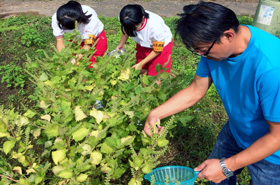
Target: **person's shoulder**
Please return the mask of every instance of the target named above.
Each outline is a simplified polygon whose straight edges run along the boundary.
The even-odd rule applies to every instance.
[[[275,39],[278,38],[273,35],[257,27],[255,27],[251,25],[244,25],[248,27],[252,35],[258,37],[275,37]]]
[[[54,13],[52,16],[52,21],[57,21],[57,13]]]

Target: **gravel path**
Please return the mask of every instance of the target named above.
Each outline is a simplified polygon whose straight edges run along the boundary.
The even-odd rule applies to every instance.
[[[189,4],[198,2],[199,1],[177,0],[138,0],[134,1],[128,0],[81,0],[80,3],[91,6],[97,13],[97,14],[109,17],[113,17],[117,16],[122,7],[127,4],[131,3],[135,3],[140,4],[146,9],[154,12],[162,16],[168,17],[175,16],[182,11],[183,6]],[[21,13],[26,13],[30,12],[41,15],[50,16],[56,11],[59,6],[68,2],[68,0],[5,0],[0,0],[0,18],[3,18],[15,15]],[[231,9],[238,15],[248,15],[253,16],[255,13],[258,4],[258,0],[243,1],[243,2],[232,1],[232,2],[223,0],[225,1],[213,1],[224,5]]]

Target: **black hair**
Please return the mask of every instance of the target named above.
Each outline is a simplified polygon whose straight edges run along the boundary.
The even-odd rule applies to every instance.
[[[123,33],[123,35],[125,30],[126,34],[132,37],[133,37],[137,36],[136,27],[138,25],[143,22],[143,17],[145,18],[149,18],[149,15],[144,9],[141,5],[135,4],[129,4],[125,6],[124,6],[120,12],[119,17],[121,25],[121,29]]]
[[[216,41],[218,44],[220,41],[220,37],[225,33],[223,32],[232,28],[237,34],[239,26],[239,22],[234,12],[228,8],[218,4],[210,2],[204,2],[202,1],[197,4],[188,5],[183,7],[184,13],[178,15],[182,17],[177,21],[176,31],[176,35],[179,34],[182,39],[182,41],[185,45],[187,49],[195,49],[198,45],[206,43],[210,43]]]
[[[75,21],[86,24],[90,22],[89,18],[93,15],[89,14],[91,15],[84,15],[87,14],[83,12],[82,7],[80,3],[75,1],[70,1],[66,4],[65,4],[58,8],[57,13],[57,15],[58,25],[60,29],[75,29]]]

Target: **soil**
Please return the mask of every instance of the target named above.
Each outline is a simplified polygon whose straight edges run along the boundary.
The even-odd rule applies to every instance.
[[[136,1],[128,0],[80,0],[79,2],[82,4],[89,5],[96,11],[99,16],[113,17],[117,16],[122,7],[128,4],[135,3],[140,4],[146,9],[165,17],[175,16],[182,11],[183,6],[194,3],[196,3],[199,1],[185,0],[134,0]],[[57,8],[64,4],[68,2],[68,0],[5,0],[0,0],[0,18],[3,18],[19,14],[20,13],[31,13],[43,15],[48,16],[52,16],[56,12]],[[242,1],[234,0],[214,0],[213,2],[219,3],[231,9],[238,15],[247,15],[254,16],[259,0],[240,0]]]

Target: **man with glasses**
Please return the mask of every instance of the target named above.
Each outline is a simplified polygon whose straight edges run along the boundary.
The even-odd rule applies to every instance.
[[[151,136],[150,127],[154,128],[154,125],[157,121],[156,133],[160,132],[162,128],[159,124],[160,120],[188,108],[198,102],[206,93],[208,89],[213,82],[222,100],[228,115],[229,119],[220,132],[209,158],[194,169],[200,172],[197,178],[207,178],[213,184],[236,185],[236,175],[240,173],[243,168],[247,165],[251,178],[251,185],[273,185],[280,184],[280,70],[280,39],[255,27],[247,25],[240,25],[233,11],[219,4],[208,2],[199,2],[201,3],[189,5],[184,7],[184,11],[177,23],[176,31],[181,37],[183,42],[187,48],[201,56],[193,82],[186,88],[180,91],[167,101],[150,112],[145,124],[144,131]]]

